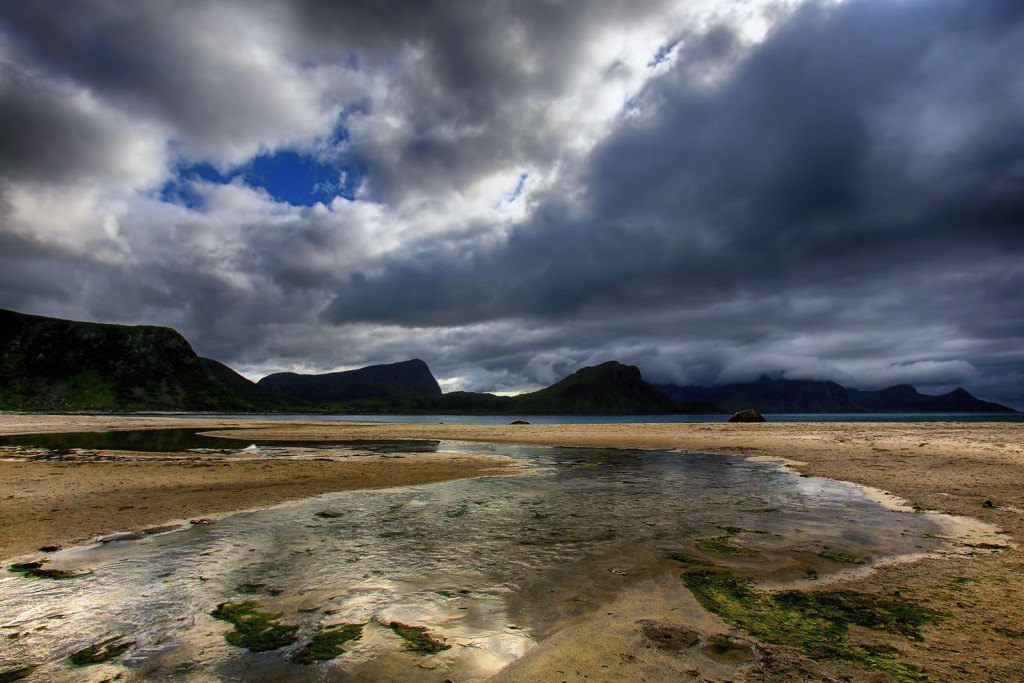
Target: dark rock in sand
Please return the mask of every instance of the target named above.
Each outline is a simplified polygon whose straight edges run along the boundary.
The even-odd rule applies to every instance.
[[[766,419],[755,409],[749,408],[735,413],[729,418],[728,422],[744,422],[749,423],[766,422]]]
[[[697,631],[678,625],[674,625],[654,620],[640,620],[635,623],[645,638],[657,649],[676,653],[681,652],[693,647],[700,642],[700,635]]]
[[[756,659],[756,653],[750,644],[723,634],[715,634],[708,639],[701,649],[705,655],[718,662],[728,664],[739,664]]]
[[[527,425],[531,424],[530,422],[523,420],[516,420],[510,423],[512,425]]]

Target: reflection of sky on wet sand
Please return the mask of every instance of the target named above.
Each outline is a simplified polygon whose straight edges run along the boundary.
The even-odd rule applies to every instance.
[[[840,570],[817,555],[826,546],[866,560],[937,547],[928,517],[887,511],[850,486],[736,458],[655,452],[443,443],[440,450],[510,455],[538,466],[530,473],[383,490],[346,492],[229,516],[210,524],[53,554],[54,568],[94,570],[89,576],[67,581],[29,580],[6,573],[0,581],[1,666],[48,661],[38,673],[52,680],[85,681],[95,673],[127,670],[163,680],[306,680],[330,673],[331,680],[368,680],[414,672],[418,681],[483,677],[523,654],[562,609],[545,582],[601,593],[622,589],[638,571],[680,569],[662,558],[668,549],[694,553],[694,539],[725,534],[720,525],[766,533],[735,532],[733,542],[759,553],[751,558],[708,557],[717,563],[778,581],[804,579],[809,566],[823,572]],[[298,645],[267,653],[251,653],[228,645],[222,637],[228,626],[207,616],[219,602],[252,599],[301,627]],[[338,659],[306,668],[289,662],[289,656],[312,636],[318,625],[369,621],[364,638]],[[138,641],[115,665],[75,670],[63,659],[74,650],[118,634]],[[394,620],[425,627],[454,647],[431,657],[401,652],[401,641],[382,625]],[[257,584],[248,595],[238,591],[243,584]]]

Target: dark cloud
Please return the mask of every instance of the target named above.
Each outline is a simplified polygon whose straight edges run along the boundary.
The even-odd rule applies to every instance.
[[[635,2],[262,2],[136,3],[97,0],[66,5],[15,3],[0,10],[0,304],[34,312],[178,326],[202,352],[256,373],[292,367],[315,371],[422,356],[454,388],[512,390],[543,385],[583,365],[614,359],[639,364],[653,380],[704,383],[749,379],[762,373],[833,379],[864,388],[905,381],[938,391],[960,383],[990,398],[1023,404],[1024,282],[1024,82],[1018,58],[1024,39],[1024,6],[970,0],[805,2],[789,14],[778,10],[765,40],[752,45],[748,26],[725,14],[678,15],[679,3]],[[361,172],[364,186],[355,196],[312,207],[288,206],[238,177],[229,185],[182,177],[174,182],[203,200],[195,211],[155,197],[178,163],[205,161],[224,170],[286,148]],[[642,58],[627,64],[608,45],[648,26],[658,26]],[[591,115],[599,92],[625,103],[612,122]]]
[[[423,2],[362,0],[344,3],[308,0],[290,4],[304,36],[313,37],[314,51],[331,52],[339,43],[360,56],[360,68],[372,69],[385,62],[398,73],[399,85],[385,102],[370,105],[346,122],[359,130],[346,154],[369,169],[367,189],[377,199],[396,203],[410,194],[462,191],[483,175],[510,167],[553,163],[562,153],[559,127],[548,107],[572,85],[597,30],[635,25],[665,4],[662,0],[603,0],[588,2],[485,2],[468,4],[454,0],[431,0]],[[401,110],[403,119],[396,125],[383,125],[377,114],[388,115]]]
[[[1024,239],[1024,149],[1020,142],[1022,80],[1011,54],[1024,38],[1021,12],[950,1],[937,3],[850,2],[837,7],[806,6],[718,83],[694,82],[694,64],[735,59],[732,40],[725,28],[683,43],[673,70],[649,84],[617,128],[590,156],[582,179],[588,202],[581,216],[570,216],[555,197],[497,248],[475,247],[453,239],[415,244],[384,259],[353,288],[340,292],[326,315],[333,320],[457,324],[514,317],[537,318],[609,316],[639,307],[660,311],[752,301],[749,317],[732,316],[729,325],[764,330],[750,341],[763,341],[782,330],[824,332],[866,325],[904,328],[939,323],[964,336],[994,332],[1006,343],[1018,343],[1023,333],[1020,298],[1006,282],[1019,280]],[[787,325],[787,312],[764,295],[775,292],[799,307],[801,299],[828,298],[828,309]],[[697,332],[737,340],[748,333],[711,329],[704,323]]]

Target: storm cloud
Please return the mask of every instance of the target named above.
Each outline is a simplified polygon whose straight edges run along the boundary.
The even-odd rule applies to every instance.
[[[637,364],[651,380],[707,384],[772,376],[831,379],[862,388],[909,382],[929,392],[963,386],[984,397],[1024,408],[1024,77],[1019,68],[1024,12],[1012,3],[944,0],[757,3],[673,2],[273,2],[132,3],[99,0],[72,4],[23,3],[0,12],[0,305],[42,315],[177,326],[197,349],[254,376],[277,370],[325,371],[421,356],[448,389],[515,391],[543,385],[584,365],[614,359]],[[284,152],[314,168],[320,180],[298,199]]]

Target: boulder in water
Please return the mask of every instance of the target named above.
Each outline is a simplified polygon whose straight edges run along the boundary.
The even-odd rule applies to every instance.
[[[751,408],[734,413],[729,419],[728,422],[745,422],[749,423],[762,422],[766,422],[766,420],[762,414],[755,409]]]

